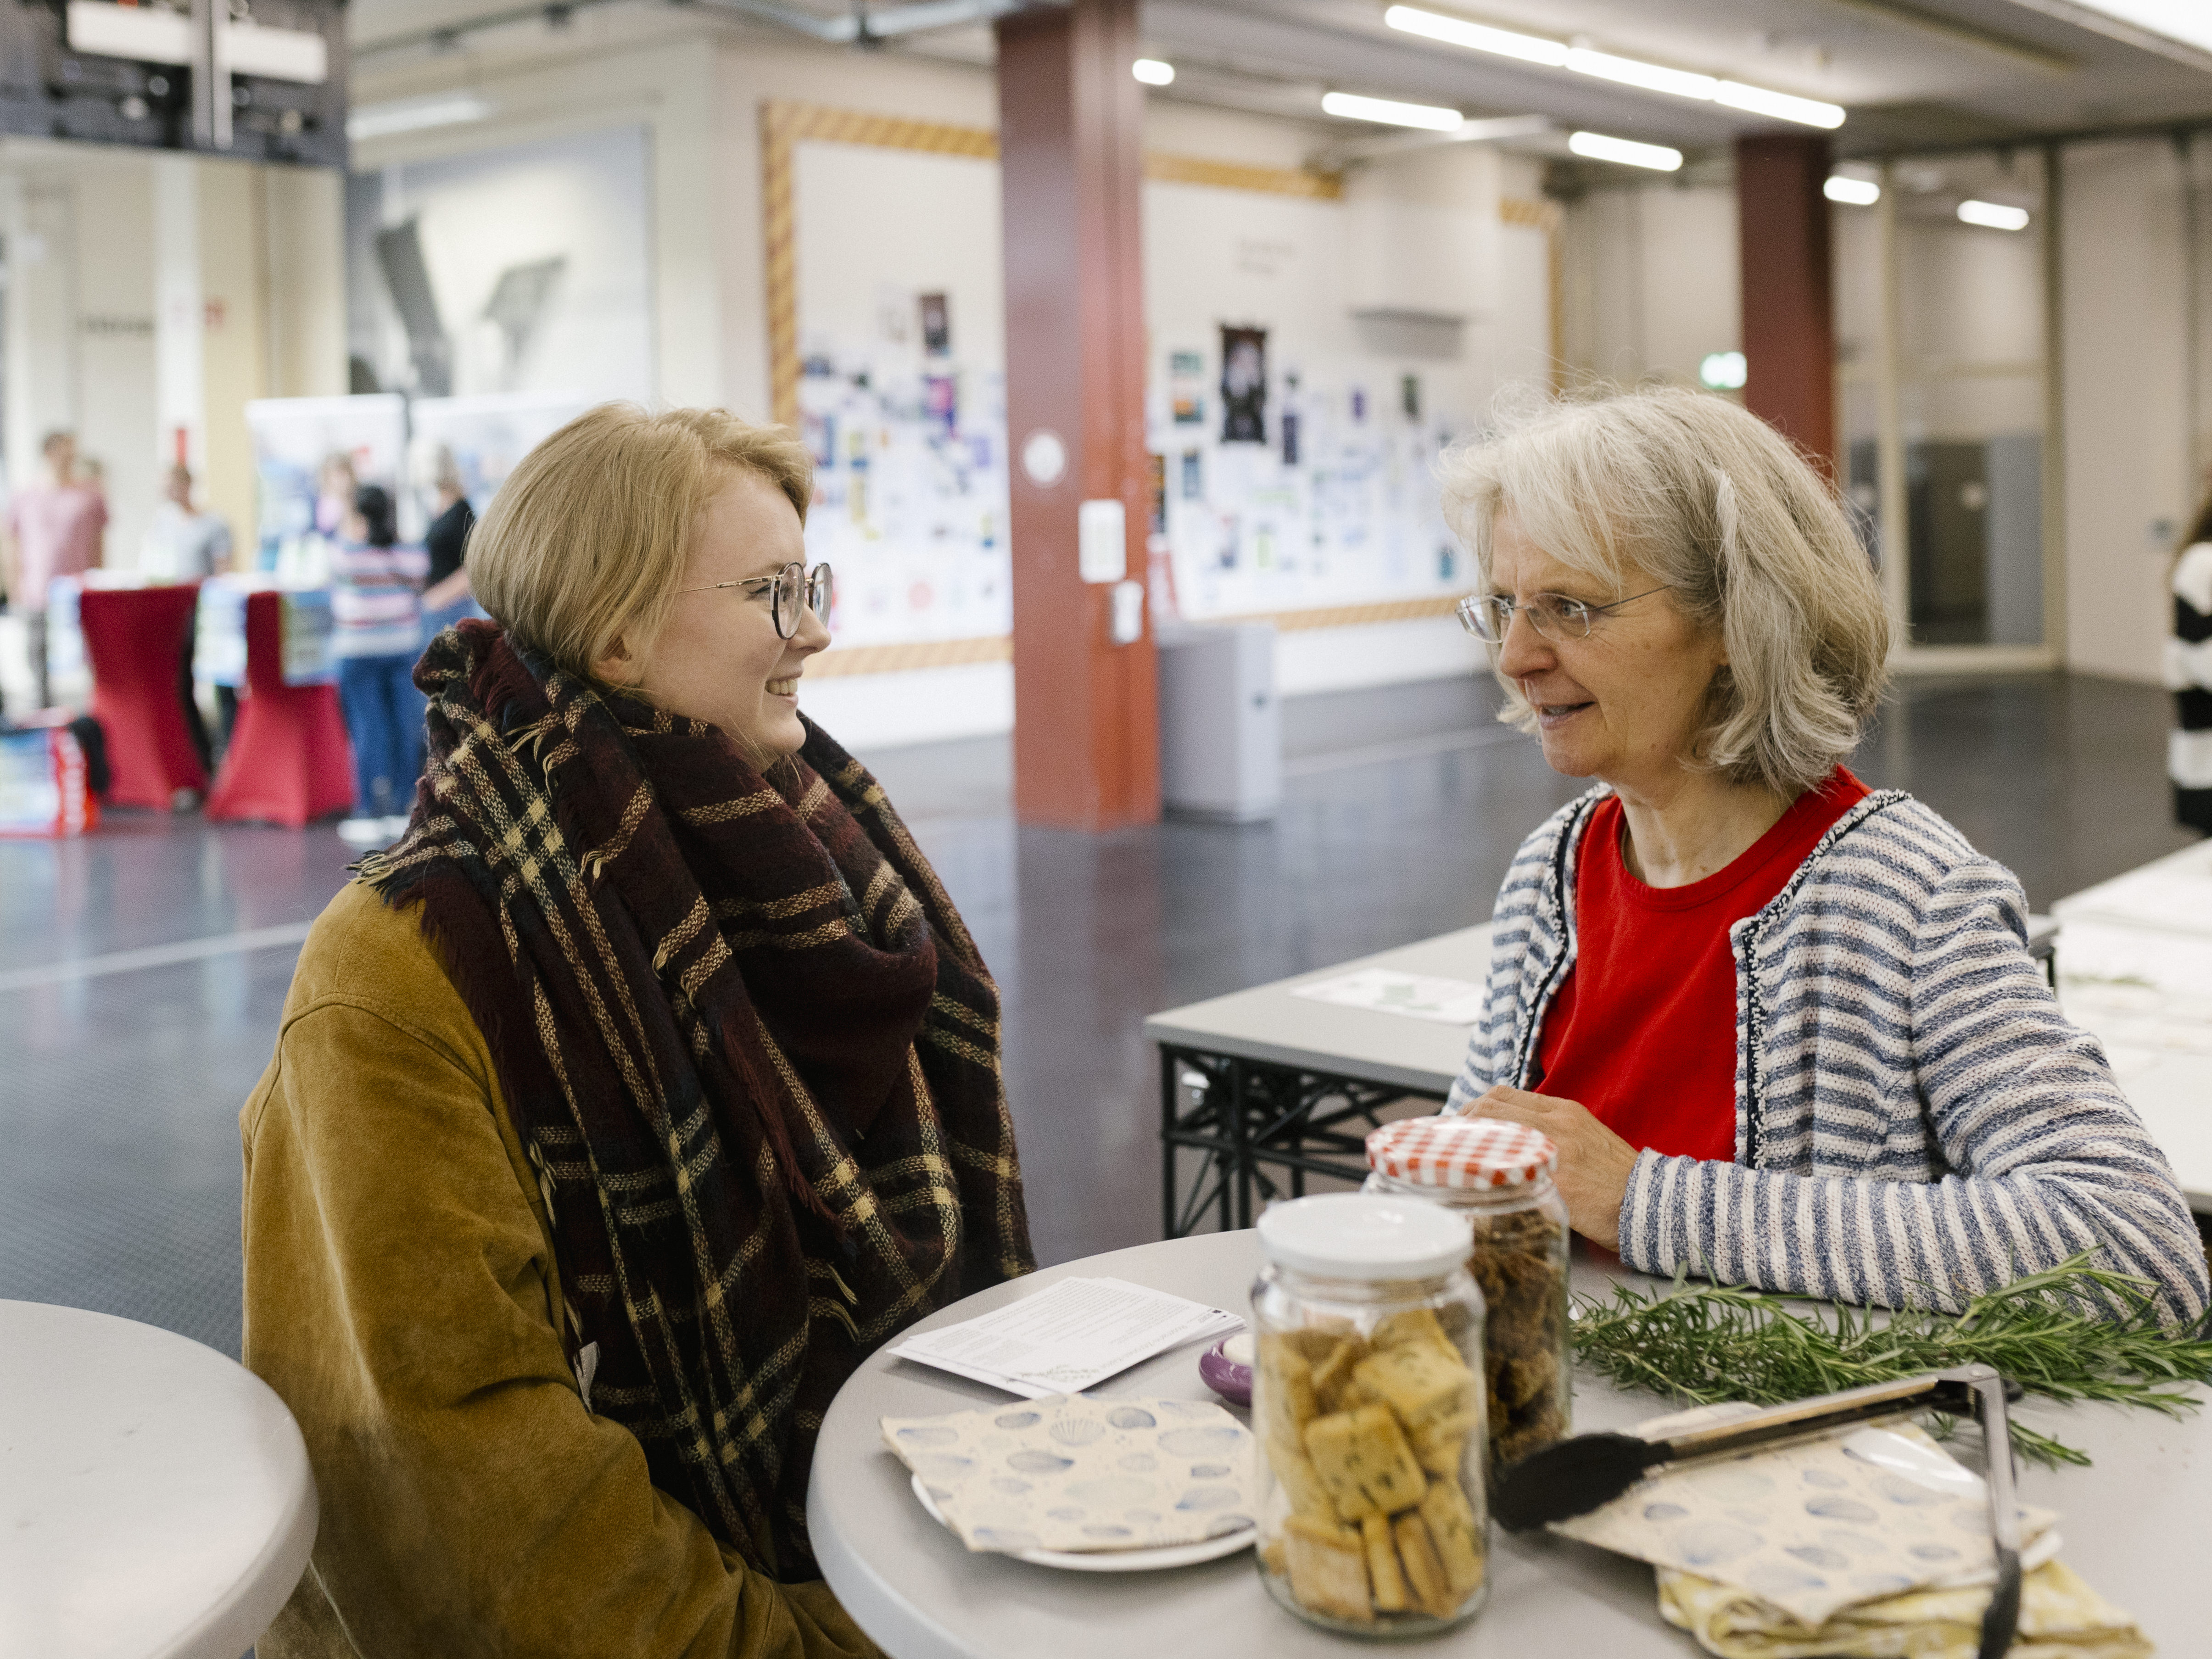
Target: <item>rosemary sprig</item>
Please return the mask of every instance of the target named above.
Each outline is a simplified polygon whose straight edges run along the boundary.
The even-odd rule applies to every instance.
[[[2154,1308],[2154,1286],[2145,1279],[2090,1265],[2094,1251],[2083,1251],[2051,1267],[1978,1297],[1957,1316],[1915,1307],[1885,1315],[1842,1305],[1798,1303],[1741,1288],[1676,1284],[1671,1290],[1646,1292],[1617,1285],[1609,1298],[1578,1297],[1572,1328],[1577,1358],[1621,1386],[1647,1389],[1695,1405],[1735,1400],[1775,1404],[1975,1362],[1988,1364],[2033,1395],[2061,1401],[2094,1401],[2154,1408],[2175,1415],[2201,1403],[2186,1384],[2212,1382],[2212,1313],[2185,1328],[2162,1328]],[[2087,1454],[2014,1421],[2011,1432],[2019,1454],[2041,1464],[2087,1465]]]

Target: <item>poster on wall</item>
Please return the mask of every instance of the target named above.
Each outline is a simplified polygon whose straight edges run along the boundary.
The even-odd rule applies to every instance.
[[[830,562],[838,574],[832,629],[841,647],[1000,635],[1012,627],[1004,376],[942,359],[927,360],[894,342],[849,342],[810,352],[799,390],[803,434],[817,466],[805,531],[809,559]]]
[[[817,469],[805,530],[809,559],[830,562],[837,575],[831,630],[839,650],[1004,636],[1012,628],[1009,489],[997,167],[984,157],[855,142],[809,141],[793,145],[792,269],[799,360],[796,391],[799,429]]]
[[[1223,443],[1267,443],[1264,410],[1267,387],[1267,332],[1264,328],[1223,326],[1221,330],[1221,392],[1224,406]]]
[[[349,177],[346,190],[349,348],[356,389],[405,392],[421,398],[530,393],[650,400],[656,392],[650,255],[650,155],[645,128],[629,125],[468,154],[400,163]]]
[[[595,401],[573,392],[496,394],[415,401],[410,407],[410,502],[416,525],[409,533],[419,534],[436,509],[434,483],[439,449],[451,453],[471,507],[481,519],[495,493],[522,457],[555,431],[592,407]]]
[[[407,434],[405,399],[396,394],[381,393],[337,398],[266,399],[249,401],[245,409],[255,452],[258,499],[255,568],[274,573],[288,586],[318,586],[326,579],[326,550],[356,485],[373,483],[400,494]]]
[[[1272,401],[1277,442],[1231,439],[1235,410],[1225,408],[1220,437],[1190,431],[1170,416],[1150,437],[1162,474],[1176,481],[1158,501],[1181,616],[1196,621],[1458,593],[1467,579],[1464,557],[1443,521],[1434,467],[1455,434],[1452,422],[1426,405],[1415,375],[1376,376],[1377,366],[1355,357],[1281,363],[1258,387],[1244,385],[1226,356],[1249,344],[1248,368],[1268,374],[1268,356],[1285,351],[1279,330],[1222,328],[1224,358],[1219,378],[1225,405],[1238,397],[1258,420]],[[1173,386],[1194,351],[1171,345],[1153,368]],[[1380,401],[1368,389],[1374,379],[1396,380],[1398,396]]]

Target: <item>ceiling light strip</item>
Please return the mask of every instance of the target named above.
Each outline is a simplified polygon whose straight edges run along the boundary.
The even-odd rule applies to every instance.
[[[1838,105],[1510,31],[1401,4],[1390,6],[1384,14],[1385,23],[1394,29],[1455,46],[1571,71],[1643,89],[1698,101],[1716,102],[1747,112],[1829,130],[1843,125],[1847,112]]]
[[[1325,113],[1341,118],[1439,131],[1456,131],[1463,123],[1460,110],[1334,92],[1325,94],[1321,102]]]
[[[1664,172],[1679,171],[1684,160],[1681,152],[1673,148],[1636,142],[1588,131],[1577,131],[1569,136],[1568,149],[1578,156]]]

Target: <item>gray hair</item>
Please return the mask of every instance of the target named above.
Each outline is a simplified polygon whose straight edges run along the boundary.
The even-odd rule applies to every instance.
[[[1446,519],[1473,552],[1483,583],[1491,580],[1495,515],[1510,509],[1524,533],[1553,558],[1626,594],[1631,566],[1647,571],[1692,623],[1717,632],[1729,658],[1710,687],[1705,720],[1687,763],[1792,798],[1820,782],[1852,750],[1887,686],[1891,621],[1869,560],[1829,483],[1771,427],[1727,399],[1686,389],[1662,387],[1561,399],[1504,397],[1488,430],[1448,452],[1438,465]],[[1500,719],[1532,732],[1536,718],[1516,686],[1500,674],[1508,698]]]

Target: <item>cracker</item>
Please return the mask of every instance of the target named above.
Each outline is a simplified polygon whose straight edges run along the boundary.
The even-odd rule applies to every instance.
[[[1428,1528],[1418,1512],[1400,1516],[1392,1529],[1407,1583],[1419,1610],[1437,1618],[1449,1617],[1462,1599],[1452,1595],[1448,1577],[1436,1553]]]
[[[1295,1514],[1284,1524],[1283,1544],[1291,1594],[1301,1606],[1327,1616],[1363,1623],[1372,1622],[1375,1612],[1370,1597],[1365,1550],[1358,1529],[1319,1522]]]
[[[1353,1373],[1362,1395],[1389,1405],[1408,1432],[1416,1436],[1432,1425],[1471,1416],[1474,1406],[1474,1375],[1455,1349],[1437,1347],[1423,1341],[1412,1341],[1376,1352],[1358,1364]]]
[[[1428,1482],[1389,1407],[1377,1404],[1318,1417],[1305,1426],[1305,1449],[1341,1517],[1350,1522],[1372,1514],[1395,1515],[1419,1502]]]
[[[1390,1522],[1382,1515],[1370,1515],[1359,1523],[1370,1582],[1373,1605],[1379,1613],[1405,1612],[1410,1605],[1407,1584],[1398,1559]]]
[[[1431,1485],[1419,1509],[1455,1603],[1463,1600],[1482,1583],[1485,1570],[1482,1543],[1475,1516],[1462,1490],[1455,1480],[1439,1480]]]

